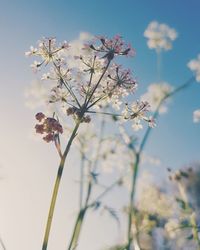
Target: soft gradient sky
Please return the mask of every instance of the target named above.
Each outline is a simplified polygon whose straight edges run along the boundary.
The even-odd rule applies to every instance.
[[[156,81],[156,58],[155,53],[147,48],[143,32],[150,21],[155,20],[166,23],[178,30],[179,36],[175,42],[173,50],[163,54],[163,79],[175,86],[184,82],[190,77],[191,73],[185,65],[200,52],[200,17],[199,13],[200,5],[199,0],[182,1],[178,0],[169,1],[153,0],[126,0],[122,1],[112,0],[93,1],[89,0],[60,1],[44,0],[27,1],[1,0],[0,17],[0,54],[1,58],[0,63],[1,76],[0,81],[0,111],[1,115],[0,144],[0,175],[2,179],[0,183],[0,234],[3,239],[8,250],[36,250],[41,249],[41,244],[51,192],[52,185],[54,181],[58,159],[52,147],[32,140],[29,136],[34,119],[34,112],[25,107],[24,90],[35,77],[29,67],[29,61],[24,56],[24,52],[42,36],[56,36],[58,40],[71,40],[77,38],[80,32],[85,31],[93,34],[110,36],[119,33],[136,48],[137,56],[125,64],[132,68],[139,81],[139,93],[143,93],[149,84]],[[189,89],[177,95],[170,106],[169,112],[160,119],[157,127],[152,134],[151,143],[146,148],[148,153],[160,157],[164,167],[159,169],[150,167],[153,174],[158,173],[159,177],[165,175],[165,166],[176,168],[188,163],[200,160],[200,126],[192,122],[192,111],[200,107],[200,85],[195,83]],[[74,209],[77,201],[74,194],[76,190],[73,184],[77,177],[74,172],[70,171],[64,174],[64,180],[61,186],[61,193],[58,200],[51,238],[48,250],[64,250],[72,228]],[[115,223],[108,223],[109,218],[89,214],[86,228],[81,238],[81,246],[78,250],[100,250],[100,247],[111,244],[120,238]],[[121,200],[121,193],[115,193],[115,200]],[[71,165],[74,159],[70,159]]]

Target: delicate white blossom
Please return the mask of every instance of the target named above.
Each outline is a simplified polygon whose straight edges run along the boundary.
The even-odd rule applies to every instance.
[[[160,103],[166,96],[172,92],[173,88],[172,86],[165,82],[160,82],[162,83],[153,83],[149,85],[146,93],[141,96],[141,100],[143,101],[147,101],[150,105],[150,110],[153,112],[155,112],[160,104]],[[165,113],[167,110],[167,103],[169,99],[164,101],[163,100],[162,104],[159,109],[159,113]]]
[[[200,122],[200,109],[196,110],[193,112],[193,121],[196,123]]]
[[[132,128],[136,131],[137,131],[143,128],[141,121],[145,121],[149,123],[147,124],[152,128],[156,126],[155,120],[152,116],[148,117],[147,114],[149,112],[150,106],[148,102],[141,101],[137,101],[133,103],[132,103],[131,107],[127,104],[122,114],[123,114],[123,118],[126,120],[132,120],[133,122]]]
[[[200,54],[199,54],[196,59],[193,59],[190,61],[189,62],[187,65],[188,65],[189,69],[195,73],[197,83],[198,82],[200,82]]]
[[[170,50],[172,47],[172,41],[174,41],[176,39],[178,34],[177,34],[176,30],[172,28],[165,24],[161,23],[161,24],[156,21],[152,21],[148,26],[144,33],[144,36],[148,39],[147,44],[150,49],[156,49],[156,51],[166,50]]]

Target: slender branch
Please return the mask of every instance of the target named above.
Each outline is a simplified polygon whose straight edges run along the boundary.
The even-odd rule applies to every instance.
[[[130,197],[129,208],[128,225],[128,241],[127,250],[131,250],[131,244],[133,240],[132,233],[132,222],[134,215],[135,217],[134,204],[134,200],[136,185],[137,178],[138,174],[138,170],[140,159],[140,154],[137,153],[136,155],[136,159],[134,165],[132,167],[132,184]]]
[[[198,250],[200,250],[200,240],[198,232],[198,226],[196,220],[196,215],[194,211],[192,211],[192,209],[189,203],[187,194],[184,187],[181,183],[182,182],[178,182],[178,187],[180,195],[186,206],[186,210],[187,209],[191,211],[190,218],[189,218],[190,220],[192,231],[193,236],[195,241],[196,241],[198,246]]]
[[[158,50],[156,51],[157,59],[157,78],[159,82],[161,80],[162,68],[161,52],[161,50]]]
[[[79,201],[80,211],[82,207],[83,195],[83,194],[84,189],[83,191],[84,186],[83,188],[84,180],[83,182],[84,174],[85,158],[85,156],[83,152],[81,152],[81,159],[80,174],[80,199]]]
[[[105,68],[104,69],[104,70],[101,75],[98,81],[92,91],[86,103],[86,107],[88,107],[88,105],[92,97],[99,85],[107,70],[108,69],[111,62],[111,60],[109,60]]]
[[[54,65],[58,73],[60,78],[62,81],[62,82],[67,89],[70,94],[74,99],[79,107],[80,109],[81,107],[81,106],[76,96],[69,85],[64,79],[59,68],[53,60],[53,65]]]
[[[5,245],[1,237],[0,238],[0,244],[3,250],[7,250],[6,249]]]
[[[188,79],[185,83],[179,86],[172,91],[168,94],[164,96],[164,97],[160,102],[157,107],[153,115],[153,117],[154,119],[158,117],[160,108],[164,102],[166,100],[174,95],[180,91],[188,87],[194,82],[195,78],[193,75],[192,77]],[[143,149],[145,145],[150,133],[152,129],[151,127],[148,127],[146,131],[144,136],[140,145],[139,151],[140,153]]]
[[[131,234],[132,230],[132,221],[134,214],[134,198],[136,190],[137,181],[138,171],[139,173],[140,156],[148,140],[150,133],[152,129],[151,127],[148,127],[140,144],[138,152],[136,152],[136,157],[135,162],[132,169],[132,187],[130,197],[129,209],[128,226],[127,238],[128,240],[127,250],[130,250],[131,248],[131,244],[133,240],[133,238]],[[191,78],[181,85],[174,90],[172,91],[163,98],[158,105],[153,115],[153,117],[154,119],[158,117],[159,113],[159,110],[165,100],[174,95],[180,91],[184,89],[194,82],[195,78],[193,77],[191,77]],[[136,239],[139,248],[139,245],[138,235],[136,232]]]
[[[86,207],[90,208],[88,207],[93,207],[96,203],[97,201],[101,200],[104,196],[108,194],[108,192],[109,192],[118,185],[119,185],[120,181],[122,181],[123,177],[120,177],[119,179],[114,182],[109,186],[105,188],[106,189],[93,200],[95,201],[93,201]]]
[[[47,248],[52,221],[54,213],[55,206],[57,198],[58,192],[63,171],[65,165],[65,161],[70,149],[71,145],[73,141],[76,136],[77,132],[81,122],[81,119],[79,119],[76,124],[69,140],[66,147],[61,159],[57,174],[52,196],[51,201],[48,217],[46,226],[44,239],[43,241],[42,250],[46,250]]]
[[[91,86],[94,73],[94,70],[93,70],[91,71],[90,72],[90,77],[88,85],[88,89],[86,95],[84,105],[88,104],[87,103],[87,99],[90,91],[90,86]],[[93,67],[94,69],[95,59],[96,61],[96,56],[95,55],[93,62]]]
[[[72,237],[70,241],[70,243],[68,247],[68,250],[72,250],[77,246],[80,234],[84,219],[85,216],[88,208],[88,203],[91,195],[92,189],[92,179],[90,178],[87,189],[87,193],[86,195],[84,207],[79,211],[76,221],[73,231]],[[94,172],[97,166],[98,157],[101,145],[101,144],[105,122],[103,118],[101,125],[100,132],[100,138],[99,143],[97,149],[96,157],[94,161],[93,167],[92,168]],[[91,165],[89,168],[89,175],[91,171]]]
[[[121,117],[122,115],[121,114],[117,114],[108,112],[103,112],[89,111],[90,110],[86,111],[86,113],[97,114],[108,115],[112,116]]]

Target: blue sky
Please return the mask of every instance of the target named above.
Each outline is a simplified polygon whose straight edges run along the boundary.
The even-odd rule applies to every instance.
[[[2,5],[1,12],[2,40],[1,53],[1,57],[5,59],[1,61],[2,74],[5,84],[1,84],[3,92],[9,91],[9,96],[14,96],[13,101],[17,98],[22,106],[23,100],[22,94],[24,88],[34,77],[28,67],[27,59],[23,57],[24,52],[42,36],[56,36],[58,40],[70,40],[78,37],[80,31],[86,31],[96,35],[103,34],[110,36],[118,33],[124,36],[125,40],[130,41],[136,50],[136,57],[124,63],[132,69],[139,81],[139,88],[138,93],[144,93],[148,84],[157,80],[156,73],[156,57],[155,53],[147,48],[146,40],[143,36],[144,31],[150,21],[155,20],[166,23],[176,29],[179,35],[178,39],[174,43],[174,49],[162,55],[163,61],[162,79],[174,85],[181,84],[191,76],[191,71],[185,66],[190,59],[195,57],[200,51],[200,36],[199,25],[200,21],[199,10],[200,4],[198,0],[187,1],[181,2],[177,0],[173,1],[161,1],[157,0],[141,1],[106,1],[104,0],[100,2],[87,1],[4,1]],[[180,153],[182,152],[181,160],[176,159],[177,152],[173,150],[171,165],[176,160],[178,165],[198,158],[199,146],[196,135],[199,131],[199,126],[192,123],[192,111],[199,107],[199,85],[195,83],[192,88],[184,93],[180,93],[172,104],[169,114],[162,118],[159,126],[155,133],[155,144],[154,149],[161,148],[156,143],[159,139],[161,134],[164,142],[168,149],[171,142],[178,147],[182,146]],[[6,101],[8,101],[7,95],[4,95]],[[187,145],[180,142],[187,141]],[[11,88],[18,91],[10,91]],[[176,133],[176,140],[173,138]],[[159,155],[163,154],[162,149]],[[188,144],[193,145],[188,148]],[[165,147],[163,151],[167,150]]]
[[[24,90],[35,77],[29,67],[29,61],[24,56],[24,52],[42,36],[56,36],[58,40],[71,40],[78,37],[79,33],[83,31],[98,35],[112,36],[120,33],[126,41],[130,41],[136,50],[136,56],[124,63],[131,68],[139,81],[139,88],[138,93],[144,93],[149,83],[156,82],[156,57],[155,52],[148,49],[143,33],[149,22],[153,20],[167,24],[177,30],[179,36],[173,45],[173,50],[163,53],[163,64],[162,79],[177,87],[193,75],[186,66],[189,60],[196,57],[200,50],[200,31],[199,27],[200,19],[199,11],[200,7],[199,0],[182,1],[178,0],[171,1],[151,0],[129,0],[119,1],[115,0],[89,1],[76,0],[72,1],[37,1],[9,1],[1,0],[0,19],[1,44],[0,49],[1,58],[0,62],[1,76],[0,91],[1,95],[0,102],[0,110],[2,117],[0,135],[2,139],[0,145],[0,162],[3,179],[0,192],[3,198],[3,210],[0,214],[0,219],[5,228],[0,228],[0,233],[5,239],[9,250],[26,250],[29,240],[33,242],[31,250],[38,249],[43,225],[38,230],[38,223],[44,220],[48,205],[48,200],[46,196],[53,181],[53,169],[49,170],[49,165],[56,165],[57,159],[53,158],[47,160],[45,156],[54,150],[48,146],[30,141],[28,137],[33,121],[34,113],[25,107]],[[199,138],[200,126],[192,122],[192,111],[200,107],[200,83],[195,83],[189,89],[178,94],[171,103],[168,113],[161,117],[156,128],[151,135],[151,143],[147,147],[148,152],[161,158],[164,165],[176,168],[188,163],[199,160],[200,142]],[[88,250],[98,250],[99,245],[94,240],[92,248],[88,248],[87,242],[82,243]],[[32,227],[37,233],[38,239],[34,243],[34,235],[26,234]],[[61,220],[55,228],[63,228],[64,233],[59,237],[64,236],[66,225]],[[49,176],[42,193],[39,187],[43,187],[43,180],[48,170]],[[21,231],[17,228],[19,223],[23,223]],[[16,206],[15,210],[18,214],[17,219],[12,206]],[[41,194],[41,198],[35,195],[36,190]],[[22,233],[26,235],[27,240],[23,241]],[[24,214],[25,218],[23,222],[19,219]],[[107,232],[112,233],[112,226]],[[42,214],[37,215],[40,208]],[[99,233],[102,240],[104,235]],[[158,170],[151,169],[154,173]],[[62,206],[68,206],[62,202]],[[37,188],[34,187],[37,181]],[[163,169],[159,171],[165,173]],[[57,210],[61,211],[61,206]]]

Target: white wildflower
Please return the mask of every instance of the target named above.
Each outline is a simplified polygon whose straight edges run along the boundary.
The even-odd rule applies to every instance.
[[[35,48],[32,46],[30,46],[30,51],[25,52],[26,57],[27,56],[30,56],[36,53],[37,52],[37,48]]]
[[[143,95],[141,96],[141,100],[143,101],[147,101],[150,105],[150,110],[153,112],[155,112],[158,107],[158,106],[165,96],[167,96],[171,91],[172,93],[173,88],[172,86],[165,82],[161,82],[163,83],[153,83],[150,85],[149,86],[147,92]],[[167,100],[165,100],[162,104],[159,109],[159,113],[165,113],[167,110]]]
[[[200,109],[196,110],[193,112],[193,121],[196,123],[200,122]]]
[[[122,113],[122,114],[124,121],[127,120],[132,120],[133,122],[132,128],[136,131],[137,131],[143,128],[143,126],[141,122],[142,120],[148,122],[148,124],[150,127],[154,127],[156,126],[155,121],[153,117],[147,117],[147,114],[149,111],[150,106],[148,102],[140,101],[136,101],[129,107],[127,104],[126,106]]]
[[[200,54],[199,54],[196,59],[193,59],[190,61],[189,62],[187,65],[191,71],[193,71],[195,73],[196,81],[199,82],[200,82]]]
[[[171,28],[167,25],[165,24],[161,24],[156,21],[152,21],[148,26],[144,33],[144,36],[148,39],[147,44],[150,49],[156,49],[157,51],[164,50],[170,50],[172,47],[172,41],[174,41],[177,37],[178,35],[175,29]]]

